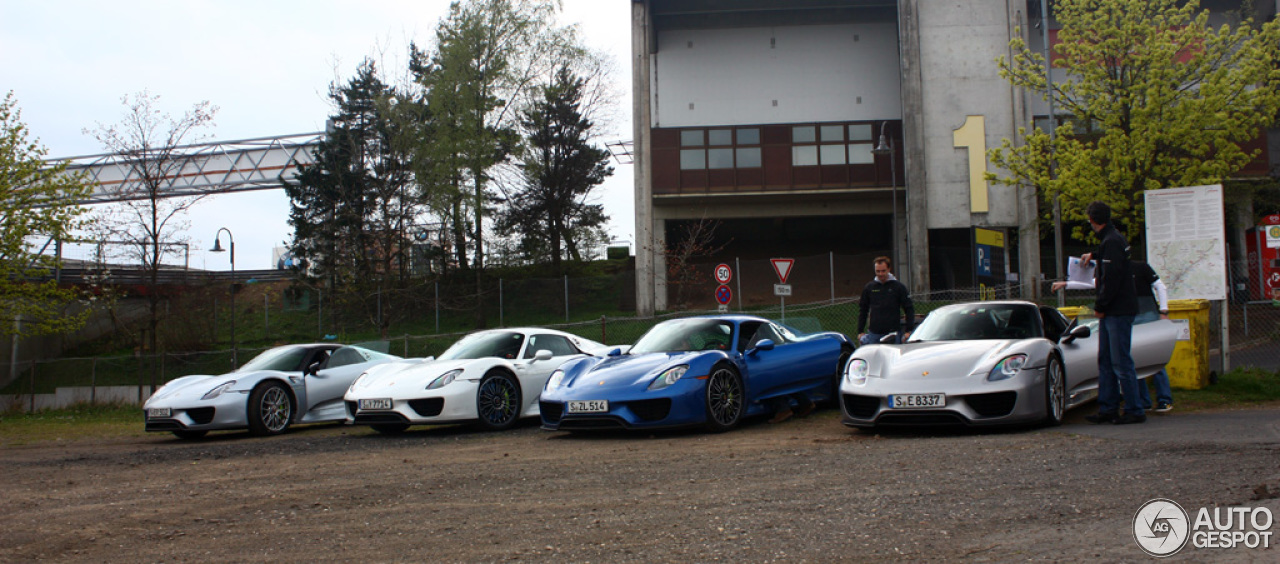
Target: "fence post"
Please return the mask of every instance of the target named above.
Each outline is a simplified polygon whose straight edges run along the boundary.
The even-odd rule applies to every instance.
[[[409,335],[406,333],[404,336],[404,357],[407,358],[409,357]]]
[[[601,343],[607,345],[607,331],[606,316],[602,315],[600,319],[601,327]]]
[[[93,357],[91,367],[91,405],[96,405],[96,373],[97,357]]]
[[[35,395],[34,382],[35,384],[36,361],[32,360],[30,364],[29,389],[29,412],[34,413]]]
[[[743,299],[741,287],[742,272],[740,266],[739,258],[735,256],[735,265],[734,269],[738,274],[736,277],[737,285],[736,292],[738,303],[738,311],[743,312],[743,304],[742,306]]]
[[[434,302],[435,308],[435,333],[440,333],[439,308],[439,285],[438,281],[434,283],[435,291],[435,298]]]
[[[565,322],[568,323],[569,321],[569,293],[568,280],[567,275],[564,275],[564,287],[565,309]]]
[[[834,252],[829,250],[829,268],[830,278],[831,298],[830,300],[833,305],[835,302],[834,259]]]
[[[269,295],[264,292],[264,336],[269,338],[270,333],[269,328]]]
[[[499,280],[499,306],[500,320],[499,327],[504,327],[505,325],[504,318],[503,289],[503,280],[501,277]]]

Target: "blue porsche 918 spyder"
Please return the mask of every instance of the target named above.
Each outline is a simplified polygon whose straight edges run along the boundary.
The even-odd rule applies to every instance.
[[[787,402],[798,393],[817,401],[833,398],[839,378],[838,373],[854,347],[845,335],[833,332],[803,334],[763,318],[741,315],[673,319],[654,326],[624,353],[618,348],[607,354],[568,361],[550,376],[539,401],[543,429],[576,431],[602,429],[670,428],[702,425],[715,432],[731,429],[745,417],[771,412],[779,402]]]

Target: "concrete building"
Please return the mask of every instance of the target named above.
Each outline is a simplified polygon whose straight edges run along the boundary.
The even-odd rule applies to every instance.
[[[1024,296],[1035,296],[1042,269],[1035,187],[990,186],[982,176],[991,168],[984,153],[1050,113],[1037,95],[1015,89],[997,73],[996,58],[1010,55],[1009,42],[1018,33],[1037,51],[1043,50],[1038,0],[632,0],[636,225],[637,309],[642,314],[668,309],[663,249],[678,227],[705,218],[718,219],[726,233],[743,238],[736,254],[860,252],[894,255],[897,275],[916,293],[939,289],[974,287],[983,266],[979,252],[999,254],[987,282],[1020,284]]]

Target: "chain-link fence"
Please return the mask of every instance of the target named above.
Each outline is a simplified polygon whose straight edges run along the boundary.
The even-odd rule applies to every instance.
[[[510,327],[532,325],[556,328],[607,344],[631,344],[654,324],[667,319],[717,313],[715,267],[723,261],[734,270],[730,284],[734,295],[726,309],[733,313],[748,313],[774,319],[805,332],[828,330],[852,335],[857,331],[858,295],[871,276],[872,256],[830,254],[796,259],[788,280],[794,290],[791,298],[773,296],[773,285],[780,282],[769,261],[729,259],[695,266],[704,275],[684,283],[684,290],[669,288],[673,304],[685,307],[681,311],[645,318],[603,313],[582,319],[587,312],[616,312],[634,308],[634,273],[597,277],[511,281],[496,279],[492,287],[492,308],[485,313],[490,326]],[[18,363],[13,377],[0,396],[0,409],[31,410],[73,403],[140,402],[154,386],[189,374],[219,374],[232,370],[232,350],[215,351],[64,359]],[[1227,312],[1227,355],[1223,355],[1222,302],[1209,303],[1209,369],[1220,373],[1224,359],[1230,367],[1253,366],[1273,371],[1280,369],[1280,301],[1251,299],[1243,291],[1233,293]],[[440,329],[466,325],[473,320],[474,309],[441,306],[464,298],[437,298],[433,296],[396,314],[413,321],[395,325],[384,343],[386,352],[405,357],[437,356],[466,332]],[[1022,299],[1020,285],[936,291],[913,296],[917,317],[943,305],[986,298]],[[1091,306],[1093,299],[1090,291],[1067,292],[1064,305]],[[1058,300],[1044,281],[1039,302],[1058,306]],[[235,353],[241,365],[264,348],[240,348]],[[576,319],[580,321],[548,324],[547,319]],[[291,340],[313,340],[309,333]]]

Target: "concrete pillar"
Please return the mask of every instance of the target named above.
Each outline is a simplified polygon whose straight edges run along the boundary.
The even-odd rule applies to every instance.
[[[651,55],[654,45],[654,38],[648,0],[636,0],[632,4],[633,146],[636,247],[636,314],[642,316],[652,316],[655,312],[655,292],[657,284],[655,277],[655,258],[661,256],[662,250],[654,236],[654,226],[650,156],[651,144]]]
[[[913,294],[927,293],[929,289],[928,206],[927,193],[925,189],[925,154],[923,117],[924,111],[922,71],[920,61],[920,33],[918,17],[918,9],[920,2],[928,0],[897,0],[903,118],[903,142],[906,195],[906,207],[908,250],[907,256],[911,257],[907,270],[907,282]]]

